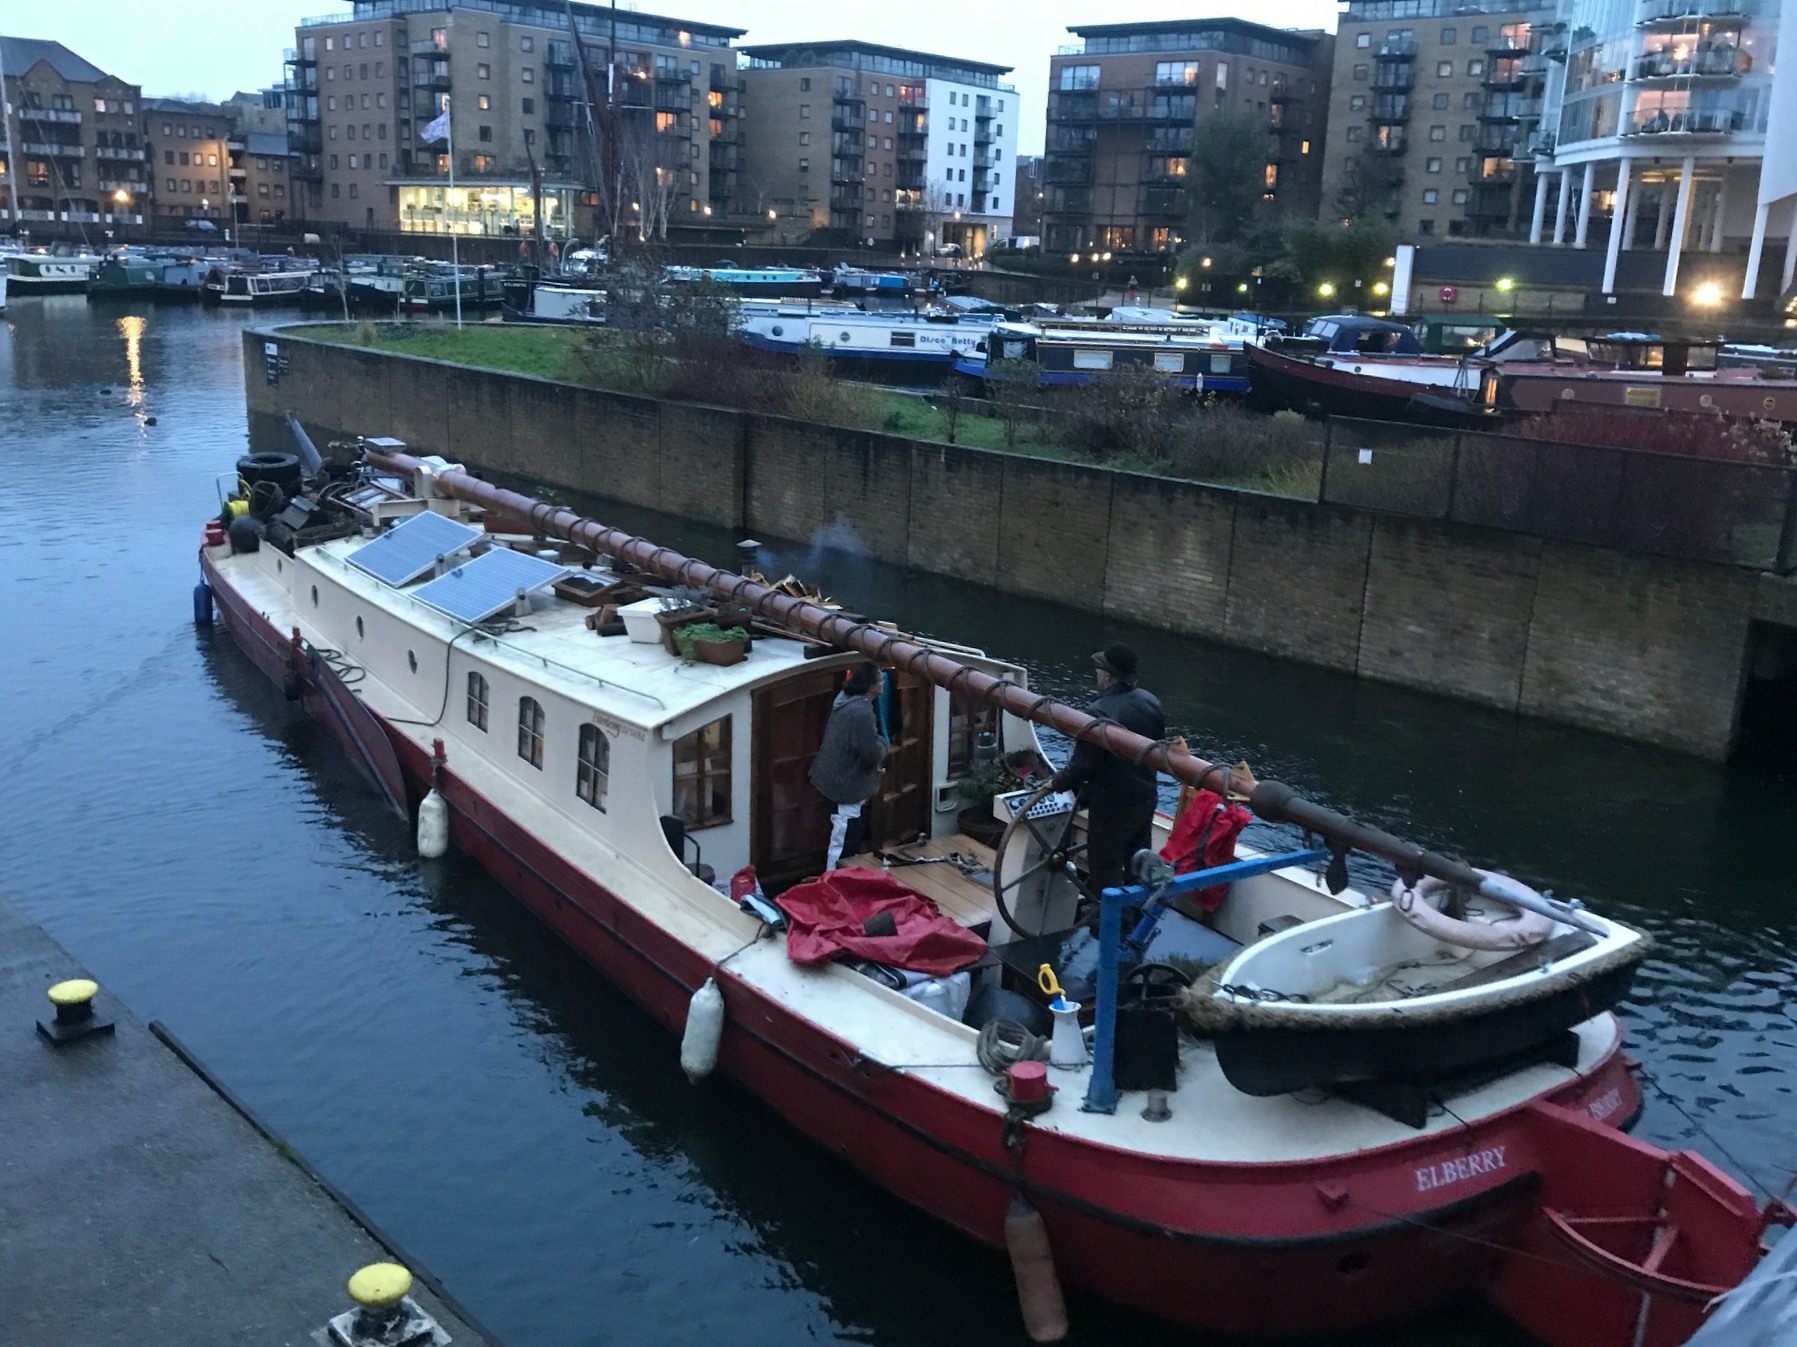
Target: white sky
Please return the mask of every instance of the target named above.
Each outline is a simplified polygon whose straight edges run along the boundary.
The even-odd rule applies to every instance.
[[[853,38],[1017,67],[1007,80],[1018,87],[1027,116],[1020,126],[1020,153],[1038,153],[1042,144],[1048,58],[1059,45],[1072,41],[1067,25],[1220,16],[1233,13],[1277,26],[1335,29],[1338,6],[1331,0],[1288,0],[1274,7],[1239,0],[1025,0],[902,0],[826,7],[787,0],[660,0],[621,6],[748,29],[745,43]],[[57,39],[104,70],[141,85],[152,96],[196,94],[215,99],[277,81],[299,17],[350,10],[334,0],[0,0],[0,29],[9,36]]]

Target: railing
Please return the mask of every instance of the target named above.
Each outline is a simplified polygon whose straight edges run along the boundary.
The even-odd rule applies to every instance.
[[[1738,51],[1730,48],[1724,50],[1701,50],[1682,60],[1663,54],[1650,54],[1637,59],[1631,77],[1636,80],[1650,80],[1681,77],[1714,78],[1734,77],[1743,73],[1744,63]]]
[[[1638,26],[1671,21],[1745,18],[1748,14],[1747,0],[1650,0],[1642,9],[1637,19]]]
[[[80,142],[65,143],[22,140],[20,144],[21,151],[28,155],[36,155],[48,158],[83,158],[83,147]]]
[[[864,118],[842,115],[832,116],[831,123],[831,129],[835,132],[864,132],[867,124]]]
[[[1662,109],[1637,112],[1632,122],[1621,129],[1621,136],[1698,135],[1724,135],[1740,130],[1744,124],[1743,114],[1737,111],[1722,109],[1683,110],[1670,113]]]
[[[1409,91],[1414,85],[1415,77],[1413,64],[1403,63],[1381,64],[1376,66],[1371,82],[1374,91]]]
[[[1786,574],[1797,568],[1797,471],[1785,467],[1715,460],[1636,449],[1591,446],[1486,432],[1437,430],[1410,425],[1334,417],[1326,426],[1320,499],[1333,504],[1461,523],[1672,558],[1721,563]]]
[[[1050,184],[1088,184],[1093,180],[1094,160],[1090,154],[1050,156],[1046,161],[1043,170],[1043,182]]]
[[[1414,39],[1391,39],[1382,44],[1375,53],[1375,59],[1411,58],[1416,54],[1416,45]]]
[[[82,118],[79,111],[65,109],[22,107],[17,109],[17,114],[21,122],[38,121],[80,125]]]

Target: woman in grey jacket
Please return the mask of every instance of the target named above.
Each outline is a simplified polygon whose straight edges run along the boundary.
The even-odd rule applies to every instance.
[[[834,806],[825,871],[836,869],[845,851],[852,855],[859,851],[863,806],[879,789],[881,769],[888,752],[873,704],[881,689],[881,675],[871,662],[853,667],[834,702],[821,745],[808,774],[812,783]],[[856,825],[856,846],[847,846],[851,825]]]

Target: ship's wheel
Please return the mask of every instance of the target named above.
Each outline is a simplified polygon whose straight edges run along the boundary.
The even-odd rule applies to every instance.
[[[1089,890],[1075,862],[1086,845],[1077,828],[1078,810],[1069,798],[1054,792],[1051,784],[1044,784],[1015,802],[1011,818],[997,844],[992,883],[1000,917],[1017,937],[1026,938],[1073,929],[1095,909],[1096,897]]]

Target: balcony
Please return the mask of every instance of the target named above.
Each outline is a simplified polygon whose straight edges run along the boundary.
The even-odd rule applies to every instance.
[[[574,101],[570,98],[552,97],[546,100],[544,115],[544,124],[546,129],[559,128],[570,130],[575,126]]]
[[[428,61],[446,61],[449,55],[446,40],[441,43],[431,39],[412,42],[409,46],[410,55],[416,58],[422,58]]]
[[[862,193],[858,189],[851,191],[832,191],[829,198],[829,204],[832,210],[859,210],[862,204]]]
[[[1475,155],[1486,157],[1508,158],[1513,157],[1516,149],[1516,142],[1514,134],[1505,130],[1502,126],[1482,127],[1472,147]]]
[[[317,125],[303,126],[290,123],[288,130],[288,152],[293,155],[317,155],[323,152],[322,133]]]
[[[451,88],[451,80],[448,70],[446,66],[441,68],[417,72],[414,76],[413,87],[417,90],[428,94],[448,92]]]
[[[1142,215],[1153,218],[1164,218],[1183,219],[1186,213],[1186,203],[1182,189],[1175,187],[1152,186],[1144,190],[1142,197]]]
[[[1406,138],[1399,136],[1393,136],[1382,139],[1375,139],[1367,146],[1372,154],[1397,156],[1403,155],[1408,148]]]
[[[1383,43],[1375,53],[1375,58],[1380,60],[1393,59],[1412,59],[1416,53],[1415,39],[1390,39]]]
[[[1189,128],[1175,130],[1161,127],[1152,130],[1146,138],[1144,149],[1147,153],[1188,154],[1193,150],[1195,141],[1194,131]]]
[[[69,143],[22,140],[19,147],[24,154],[47,158],[66,159],[78,159],[84,156],[83,146],[78,142]],[[135,157],[141,159],[143,154],[138,150]]]
[[[1638,59],[1631,73],[1631,79],[1636,82],[1652,82],[1665,80],[1728,79],[1738,78],[1745,70],[1747,63],[1740,52],[1730,47],[1701,49],[1679,60],[1669,52],[1648,54]]]
[[[1269,102],[1274,105],[1288,104],[1303,101],[1303,95],[1299,93],[1293,88],[1275,80],[1269,95]]]
[[[866,98],[854,89],[837,89],[832,92],[832,103],[841,106],[865,106]]]
[[[832,115],[831,124],[832,132],[864,133],[867,125],[865,118],[845,113],[841,113]]]
[[[551,40],[548,45],[545,59],[546,65],[552,69],[565,70],[571,69],[577,65],[577,58],[572,43],[559,40]]]
[[[1521,61],[1512,59],[1492,63],[1482,82],[1482,87],[1489,92],[1514,92],[1522,90],[1527,86],[1530,76],[1523,70]]]
[[[1478,115],[1480,121],[1490,123],[1514,123],[1541,115],[1541,104],[1539,99],[1519,97],[1512,95],[1490,97]]]
[[[1500,186],[1507,187],[1515,183],[1518,177],[1518,171],[1514,162],[1505,158],[1493,158],[1475,162],[1469,172],[1469,182],[1475,186]]]
[[[1727,109],[1707,109],[1672,111],[1660,110],[1638,110],[1631,124],[1621,129],[1620,135],[1627,137],[1673,137],[1690,136],[1711,137],[1726,136],[1741,129],[1744,123],[1743,113]]]
[[[1413,63],[1408,61],[1380,62],[1375,65],[1371,83],[1374,91],[1408,92],[1413,86],[1415,78]]]
[[[1747,15],[1747,0],[1649,0],[1642,8],[1635,22],[1639,28],[1681,27],[1693,21],[1711,21],[1736,26],[1745,22]]]
[[[1487,55],[1493,59],[1502,59],[1506,57],[1522,57],[1528,54],[1530,47],[1530,41],[1527,34],[1506,34],[1500,31],[1485,48]]]
[[[21,123],[40,122],[79,125],[82,119],[80,112],[70,109],[23,107],[17,109],[17,115]]]
[[[664,65],[658,64],[654,72],[654,78],[657,83],[663,85],[681,85],[690,84],[691,76],[687,71],[677,65]]]
[[[845,185],[852,184],[859,185],[863,178],[863,161],[858,158],[853,159],[831,159],[830,179],[832,183]]]
[[[1400,124],[1407,121],[1412,113],[1408,97],[1403,95],[1383,95],[1374,97],[1369,120],[1378,125]]]
[[[1052,92],[1049,97],[1047,118],[1050,123],[1074,123],[1093,122],[1098,120],[1098,99],[1096,90],[1068,91]]]
[[[1466,209],[1467,215],[1472,219],[1495,222],[1508,222],[1514,202],[1514,196],[1510,184],[1476,183],[1470,191]]]
[[[303,158],[296,155],[289,163],[289,173],[292,178],[302,181],[323,181],[323,171],[315,150],[308,156]]]
[[[974,118],[977,132],[979,129],[978,123],[992,121],[994,114],[988,99],[980,98],[977,103],[975,110]]]
[[[907,194],[920,193],[924,190],[926,184],[924,177],[920,174],[909,174],[901,173],[898,177],[896,184],[896,189],[902,196]]]

